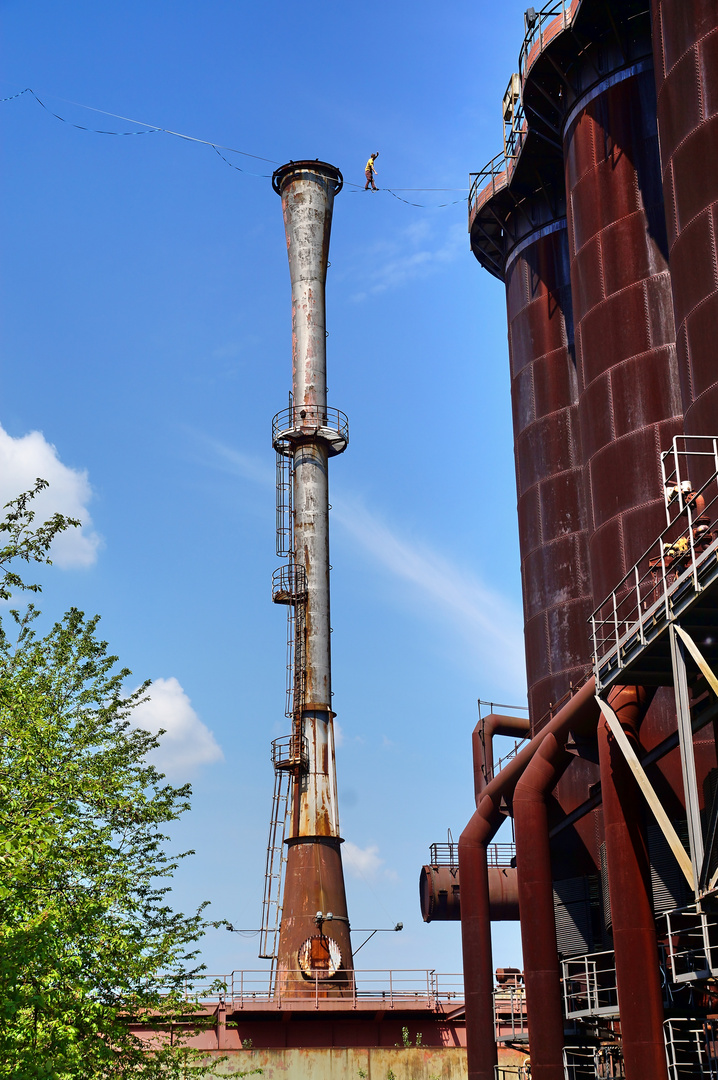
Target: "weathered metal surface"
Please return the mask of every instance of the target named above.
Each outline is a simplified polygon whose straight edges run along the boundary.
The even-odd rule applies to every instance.
[[[460,875],[458,866],[453,867],[424,865],[420,872],[419,889],[422,917],[425,922],[440,921],[459,921],[461,917],[460,886]],[[488,867],[490,921],[515,921],[519,919],[517,873],[515,867]]]
[[[688,433],[712,434],[718,415],[718,366],[713,359],[718,326],[718,12],[715,0],[652,0],[663,174],[661,183],[648,0],[584,0],[570,9],[572,29],[534,37],[522,75],[521,126],[511,152],[489,164],[471,189],[470,212],[472,251],[489,272],[507,281],[527,655],[533,730],[537,719],[538,662],[554,649],[586,641],[584,627],[541,623],[546,594],[526,595],[527,581],[546,589],[560,580],[560,546],[542,548],[542,505],[528,501],[530,471],[550,465],[558,477],[558,450],[572,447],[583,476],[589,593],[598,601],[612,590],[666,526],[659,453],[682,428],[684,405]],[[546,1080],[563,1077],[561,1054],[563,1039],[551,887],[554,879],[597,869],[597,847],[605,836],[612,893],[620,896],[615,945],[628,1077],[666,1076],[654,925],[641,824],[643,807],[632,801],[631,778],[605,776],[605,746],[600,755],[607,829],[601,816],[595,739],[574,736],[565,746],[544,744],[505,803],[514,808],[526,976],[532,1032],[532,1076]],[[484,797],[461,845],[474,896],[465,881],[465,956],[470,1077],[489,1077],[490,1059],[479,1044],[485,1017],[473,1019],[486,1004],[479,986],[485,967],[466,947],[484,948],[488,886],[478,865],[500,807]],[[562,287],[545,289],[562,319],[536,321],[523,277],[512,283],[515,268],[531,250],[531,229],[545,242],[548,207],[558,217],[556,162],[564,169],[570,262],[570,305],[562,297]],[[556,354],[562,343],[552,330],[575,327],[576,388],[567,413],[570,438],[557,432],[562,415],[542,429],[536,403],[536,362]],[[652,783],[673,820],[685,818],[678,752],[663,752],[651,768]],[[668,689],[658,690],[640,731],[643,747],[648,752],[676,736],[675,708]],[[716,758],[711,733],[695,743],[700,800]]]
[[[590,658],[585,627],[592,605],[587,555],[581,450],[578,428],[578,386],[575,363],[566,220],[558,219],[547,224],[553,231],[525,238],[515,258],[509,253],[506,280],[516,469],[529,702],[532,725],[587,672]]]
[[[593,596],[604,597],[663,528],[665,511],[658,453],[681,428],[682,420],[660,175],[652,72],[648,68],[632,76],[626,68],[593,89],[588,101],[575,103],[564,137],[574,315],[580,388],[580,417],[590,535],[589,544]]]
[[[621,57],[613,56],[618,69],[597,81],[592,68],[586,76],[591,91],[573,102],[567,118],[564,143],[575,328],[580,388],[580,421],[589,534],[589,554],[593,596],[603,597],[623,576],[665,526],[665,504],[658,452],[681,430],[682,416],[658,149],[653,76],[648,56],[636,65],[626,65]],[[675,715],[670,699],[661,694],[653,704],[646,722],[646,737],[656,743],[674,729]],[[562,783],[562,796],[568,783],[576,790],[581,780],[575,767]]]
[[[343,992],[341,972],[353,968],[340,849],[332,709],[330,629],[328,458],[346,447],[346,432],[333,433],[333,427],[342,428],[341,414],[327,409],[325,287],[334,196],[343,185],[340,171],[324,162],[291,162],[274,172],[273,185],[282,198],[292,293],[293,401],[287,413],[288,428],[272,432],[276,450],[293,457],[293,562],[303,575],[304,592],[295,623],[295,664],[299,669],[295,680],[294,723],[306,753],[306,764],[293,775],[290,802],[289,846],[279,944],[278,967],[294,973],[299,966],[299,950],[318,930],[335,940],[341,957],[341,969],[326,980],[328,994]],[[316,913],[334,915],[331,934],[315,921]],[[337,952],[328,943],[327,954]],[[297,981],[296,973],[285,977]]]
[[[462,911],[462,948],[464,963],[464,986],[467,1022],[467,1044],[470,1080],[495,1080],[496,1048],[494,1039],[493,970],[491,935],[487,847],[503,820],[502,803],[511,803],[518,782],[537,751],[544,736],[543,731],[531,740],[506,766],[483,791],[478,807],[461,835],[459,843],[459,859],[461,878],[464,885],[464,901]],[[594,696],[594,681],[591,677],[546,726],[545,732],[562,733],[564,740],[569,729],[582,730],[594,724],[598,711]],[[525,915],[530,918],[530,902]]]
[[[289,840],[285,876],[283,909],[280,929],[278,989],[284,994],[290,992],[311,997],[351,994],[351,985],[344,973],[352,968],[352,954],[339,840],[308,836]],[[307,940],[320,934],[327,941],[326,952],[333,952],[331,943],[336,942],[342,958],[341,968],[332,978],[322,979],[318,991],[313,979],[302,976],[300,969],[300,951]],[[318,924],[317,913],[325,917]]]
[[[718,424],[718,365],[715,358],[718,313],[718,6],[713,0],[652,0],[653,32],[658,119],[679,364],[686,434],[713,434]],[[695,468],[695,482],[701,480],[700,470]]]
[[[624,756],[602,720],[598,730],[604,820],[617,985],[621,1012],[621,1026],[626,1075],[631,1080],[646,1077],[666,1080],[667,1074],[663,1035],[663,1011],[654,916],[651,898],[651,875],[643,821],[643,808],[638,788]],[[618,688],[609,697],[609,702],[634,749],[638,747],[638,733],[650,696],[638,688]]]
[[[217,1079],[237,1074],[232,1070],[260,1071],[266,1080],[345,1080],[353,1080],[364,1075],[370,1080],[386,1080],[386,1076],[396,1076],[404,1080],[428,1080],[439,1075],[444,1080],[467,1080],[466,1052],[462,1047],[403,1049],[375,1047],[370,1048],[346,1047],[308,1047],[303,1048],[236,1051],[230,1054],[226,1062],[214,1064],[209,1056],[204,1063],[210,1066],[209,1077]],[[505,1054],[506,1063],[520,1062],[524,1055]],[[393,1042],[401,1042],[401,1031],[392,1025]],[[411,1030],[411,1039],[417,1034]]]
[[[569,730],[566,726],[561,734],[547,729],[538,749],[517,785],[513,800],[519,872],[519,901],[523,916],[521,923],[528,1019],[533,1073],[542,1080],[557,1080],[561,1076],[564,1036],[560,976],[554,910],[553,881],[549,834],[549,801],[551,792],[572,760],[565,747]]]
[[[493,737],[497,735],[520,737],[528,737],[530,730],[530,721],[528,716],[517,717],[491,713],[480,719],[474,730],[472,737],[475,800],[478,805],[481,793],[494,776]]]

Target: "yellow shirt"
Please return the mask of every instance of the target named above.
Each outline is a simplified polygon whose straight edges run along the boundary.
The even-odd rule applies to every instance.
[[[370,157],[367,162],[365,169],[365,171],[375,171],[374,158]]]

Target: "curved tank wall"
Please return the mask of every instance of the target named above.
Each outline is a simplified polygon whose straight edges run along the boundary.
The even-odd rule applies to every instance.
[[[678,351],[686,434],[715,434],[718,430],[718,364],[716,360],[716,336],[718,332],[718,49],[718,6],[714,0],[652,0],[653,34],[658,119]]]
[[[578,436],[578,383],[576,375],[571,307],[570,266],[565,218],[560,218],[525,238],[507,258],[506,285],[525,634],[530,713],[533,727],[586,671],[590,662],[587,623],[592,607],[588,570],[580,440]]]
[[[683,427],[658,149],[652,64],[644,62],[607,78],[574,106],[567,119],[564,141],[572,290],[580,389],[580,421],[583,446],[592,588],[597,604],[611,591],[666,524],[658,454]]]

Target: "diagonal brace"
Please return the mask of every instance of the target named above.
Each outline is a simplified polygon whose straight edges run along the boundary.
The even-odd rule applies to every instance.
[[[718,680],[697,646],[689,634],[678,624],[674,623],[674,629],[681,639],[714,692],[718,696]]]
[[[691,889],[695,889],[692,863],[652,785],[621,726],[620,721],[611,707],[596,694],[596,699],[603,715],[635,778],[652,812],[683,872]]]

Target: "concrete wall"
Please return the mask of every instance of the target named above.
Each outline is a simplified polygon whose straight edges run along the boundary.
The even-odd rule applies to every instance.
[[[262,1080],[383,1080],[467,1080],[466,1048],[341,1048],[309,1049],[287,1048],[247,1050],[227,1053],[225,1062],[218,1062],[210,1075],[217,1078],[226,1077],[236,1069],[248,1074],[253,1070],[262,1070]],[[209,1056],[204,1063],[212,1063]],[[516,1061],[524,1060],[522,1054]]]

